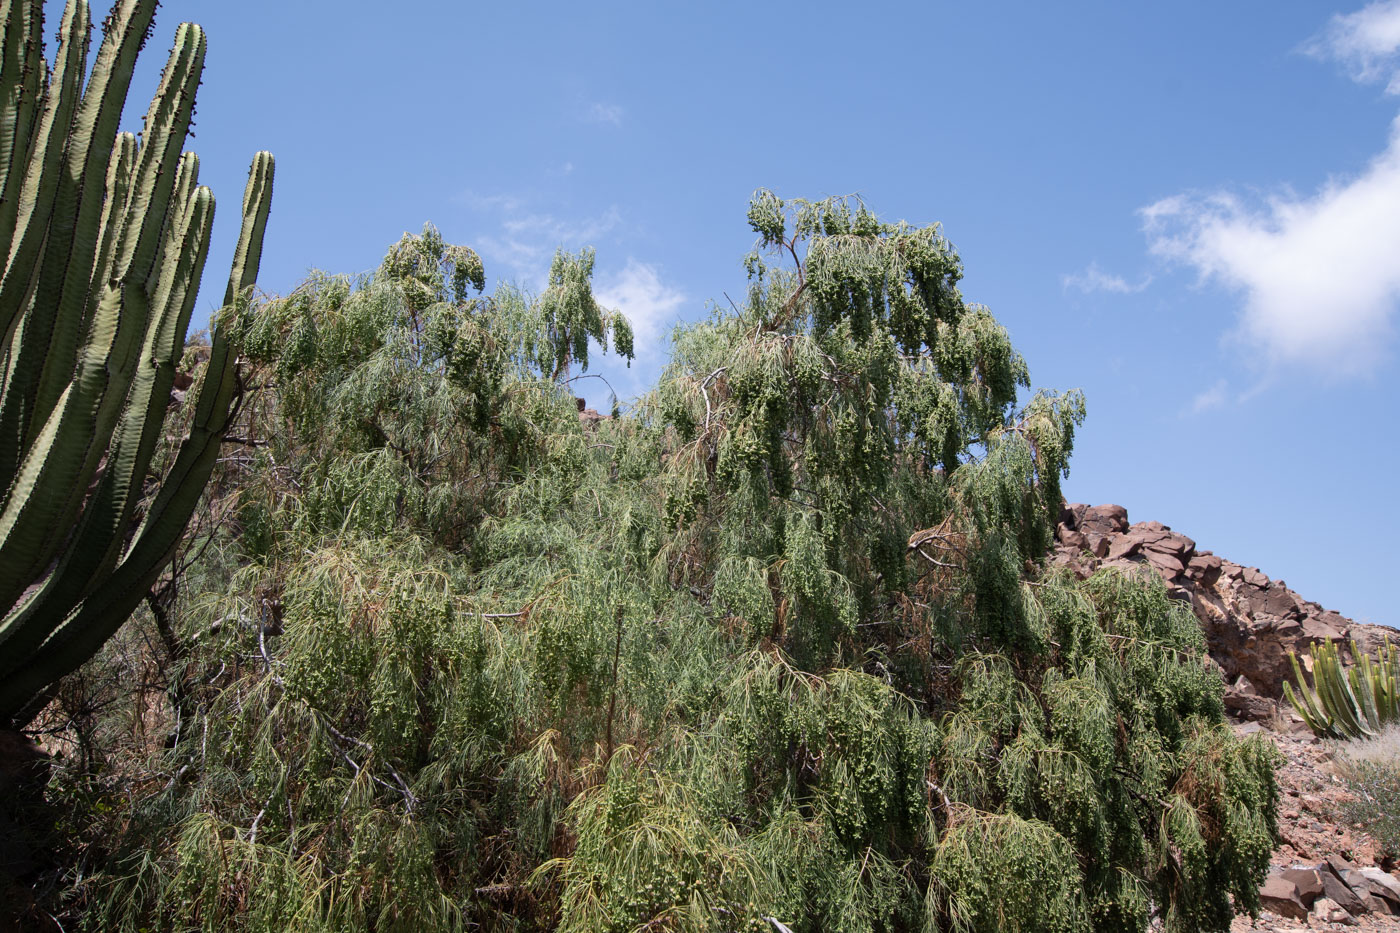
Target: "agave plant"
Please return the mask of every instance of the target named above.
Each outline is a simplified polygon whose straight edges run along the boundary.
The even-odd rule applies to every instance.
[[[190,428],[157,488],[147,483],[207,253],[214,209],[212,192],[198,184],[198,158],[183,151],[203,67],[207,40],[199,26],[182,23],[139,139],[117,130],[135,63],[152,25],[157,0],[119,0],[105,20],[103,42],[88,74],[90,15],[87,0],[68,0],[52,64],[43,57],[43,0],[2,0],[0,10],[4,31],[0,70],[0,347],[5,363],[0,401],[0,721],[24,722],[52,683],[87,660],[133,611],[172,555],[213,468],[236,392],[236,367],[228,332],[256,277],[271,195],[274,162],[267,152],[255,156],[244,198],[242,227],[204,378],[192,405]]]
[[[1310,649],[1315,689],[1309,689],[1296,654],[1290,655],[1298,690],[1285,681],[1284,695],[1318,736],[1349,739],[1375,737],[1388,724],[1400,721],[1400,655],[1388,640],[1378,649],[1375,660],[1360,651],[1355,641],[1351,641],[1351,651],[1356,663],[1349,669],[1343,668],[1336,643],[1328,640]]]

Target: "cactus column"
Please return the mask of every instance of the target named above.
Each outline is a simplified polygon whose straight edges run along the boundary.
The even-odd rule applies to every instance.
[[[272,190],[273,160],[266,152],[255,156],[243,204],[243,221],[223,308],[214,321],[213,346],[188,433],[148,507],[140,508],[207,253],[215,203],[209,188],[198,185],[198,158],[183,152],[207,45],[198,25],[181,24],[140,140],[117,129],[136,58],[152,24],[156,0],[119,0],[104,23],[104,37],[85,88],[90,16],[86,0],[68,0],[52,67],[43,59],[43,0],[0,0],[5,40],[0,60],[0,245],[7,246],[0,292],[0,612],[0,725],[19,717],[49,685],[87,660],[131,613],[169,560],[211,474],[236,391],[236,367],[228,336],[256,277]]]

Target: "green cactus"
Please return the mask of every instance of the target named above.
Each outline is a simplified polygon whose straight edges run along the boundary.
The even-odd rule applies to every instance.
[[[1353,639],[1351,643],[1352,656],[1358,660],[1350,669],[1343,669],[1336,644],[1331,641],[1320,642],[1311,652],[1315,690],[1308,689],[1296,654],[1290,655],[1298,690],[1285,681],[1284,688],[1285,696],[1316,735],[1327,737],[1350,739],[1376,736],[1387,724],[1400,722],[1400,655],[1387,639],[1374,660],[1361,652]]]
[[[207,253],[214,208],[212,192],[198,184],[198,158],[184,151],[207,45],[199,25],[181,24],[139,142],[117,128],[138,53],[150,30],[158,0],[119,0],[105,21],[103,40],[84,89],[90,20],[87,0],[68,0],[52,66],[43,55],[43,0],[0,0],[4,34],[0,70],[0,256],[6,256],[0,286],[0,610],[0,721],[23,722],[50,685],[90,657],[133,611],[170,558],[211,474],[238,385],[228,333],[256,278],[272,190],[273,160],[265,151],[254,158],[243,204],[242,228],[190,428],[153,496],[147,482]]]

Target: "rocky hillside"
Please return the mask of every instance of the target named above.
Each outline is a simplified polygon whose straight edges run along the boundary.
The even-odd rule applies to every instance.
[[[1192,539],[1155,520],[1130,524],[1123,506],[1071,504],[1061,514],[1052,561],[1084,578],[1101,567],[1149,568],[1161,576],[1173,596],[1191,605],[1206,634],[1213,663],[1218,666],[1226,685],[1226,703],[1239,734],[1264,731],[1286,759],[1278,774],[1282,796],[1279,813],[1280,845],[1273,855],[1273,869],[1261,891],[1264,912],[1257,921],[1240,917],[1234,930],[1288,931],[1309,929],[1400,930],[1400,878],[1391,862],[1383,860],[1373,839],[1341,819],[1338,811],[1349,795],[1331,769],[1331,747],[1312,736],[1281,696],[1285,677],[1292,677],[1289,652],[1296,652],[1307,669],[1307,647],[1324,639],[1354,640],[1363,651],[1370,652],[1396,630],[1356,623],[1305,598],[1255,568],[1241,566],[1198,547]]]
[[[1273,580],[1256,568],[1243,566],[1196,547],[1194,540],[1157,521],[1129,523],[1127,510],[1120,505],[1066,505],[1057,529],[1053,562],[1066,566],[1082,579],[1101,567],[1149,567],[1161,576],[1174,596],[1190,604],[1205,632],[1213,661],[1220,667],[1227,684],[1226,704],[1238,718],[1269,721],[1279,712],[1285,676],[1291,677],[1289,654],[1296,651],[1307,667],[1306,647],[1325,639],[1355,640],[1362,650],[1370,652],[1395,630],[1381,626],[1356,623],[1297,594],[1281,580]]]

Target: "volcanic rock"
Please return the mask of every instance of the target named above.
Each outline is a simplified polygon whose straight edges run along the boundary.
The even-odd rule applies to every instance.
[[[1350,915],[1357,915],[1367,913],[1369,909],[1364,899],[1348,885],[1338,872],[1323,869],[1331,866],[1324,862],[1319,868],[1325,898],[1329,898]],[[1339,857],[1334,854],[1328,857],[1329,861]]]
[[[1208,551],[1198,551],[1194,540],[1155,520],[1129,524],[1127,510],[1117,505],[1067,504],[1063,509],[1050,562],[1084,578],[1103,568],[1154,572],[1167,584],[1170,595],[1189,604],[1203,627],[1210,654],[1227,683],[1226,705],[1237,717],[1262,721],[1273,717],[1286,679],[1293,679],[1290,654],[1298,654],[1306,675],[1311,676],[1307,648],[1321,641],[1338,641],[1344,662],[1352,662],[1350,644],[1353,638],[1362,652],[1372,653],[1393,630],[1380,626],[1358,624],[1301,597],[1280,580],[1274,580],[1257,568],[1238,565]]]
[[[1323,894],[1323,885],[1319,871],[1314,868],[1295,868],[1283,869],[1279,875],[1293,884],[1302,903],[1309,907]]]
[[[1304,920],[1309,914],[1309,909],[1300,898],[1298,889],[1293,882],[1279,875],[1270,875],[1260,890],[1260,901],[1263,908],[1285,917]]]
[[[1378,868],[1359,868],[1358,873],[1366,879],[1372,893],[1391,902],[1400,913],[1400,882],[1392,875]]]
[[[1347,925],[1351,925],[1355,923],[1354,919],[1350,912],[1334,901],[1327,897],[1323,897],[1318,899],[1314,905],[1310,915],[1312,919],[1322,923],[1327,923]]]
[[[1127,510],[1122,506],[1110,504],[1083,508],[1085,509],[1076,512],[1076,528],[1087,533],[1110,534],[1120,534],[1128,531]]]

